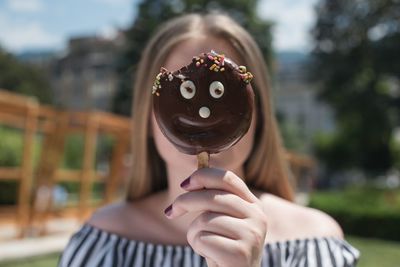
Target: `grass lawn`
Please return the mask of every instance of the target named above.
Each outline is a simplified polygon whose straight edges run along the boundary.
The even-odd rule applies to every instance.
[[[360,261],[359,262],[358,267],[400,267],[400,243],[398,242],[385,241],[376,239],[370,239],[354,237],[348,237],[347,239],[349,243],[358,249],[361,253]]]
[[[392,242],[374,239],[370,239],[355,237],[348,237],[347,239],[349,243],[361,251],[361,257],[359,263],[356,267],[399,267],[400,257],[400,242]],[[26,259],[15,262],[4,263],[0,263],[0,267],[53,267],[57,265],[59,255],[57,254],[50,255]]]
[[[4,263],[0,263],[0,267],[53,267],[57,266],[59,255],[60,254],[53,254],[49,255],[43,256],[38,257],[30,258],[13,262]]]

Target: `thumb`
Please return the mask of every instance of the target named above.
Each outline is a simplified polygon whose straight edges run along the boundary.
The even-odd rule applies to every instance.
[[[218,267],[218,266],[214,261],[209,258],[206,258],[207,266],[208,267]]]

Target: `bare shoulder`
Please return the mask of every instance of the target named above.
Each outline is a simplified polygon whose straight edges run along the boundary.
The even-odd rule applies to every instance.
[[[266,193],[263,193],[258,196],[264,207],[265,212],[270,219],[269,226],[272,240],[282,240],[302,238],[325,237],[330,237],[343,238],[343,231],[337,222],[329,215],[321,211],[311,208],[302,206],[270,194]]]
[[[95,211],[92,215],[87,221],[87,224],[91,225],[102,230],[110,232],[117,233],[121,232],[121,229],[125,229],[125,223],[131,223],[138,218],[133,214],[137,213],[135,207],[124,202],[118,202],[111,204],[107,205]]]
[[[158,200],[153,198],[149,198],[133,202],[124,201],[102,207],[95,212],[86,223],[101,230],[121,236],[130,239],[156,243],[163,242],[168,243],[175,233],[171,230],[165,229],[169,222],[167,218],[163,216],[163,205],[156,205]]]

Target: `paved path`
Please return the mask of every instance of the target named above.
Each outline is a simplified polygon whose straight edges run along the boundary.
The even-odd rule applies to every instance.
[[[63,235],[48,236],[46,237],[25,239],[21,240],[9,241],[0,244],[0,262],[11,261],[15,259],[27,258],[42,255],[57,253],[61,252],[69,240],[70,234],[61,234]]]
[[[14,228],[11,226],[4,227],[0,225],[0,262],[11,261],[15,259],[27,258],[37,256],[61,252],[63,250],[72,234],[74,232],[79,228],[79,224],[77,221],[69,220],[59,220],[57,221],[53,221],[48,224],[49,235],[42,237],[34,237],[22,239],[10,239],[12,233],[16,232]]]

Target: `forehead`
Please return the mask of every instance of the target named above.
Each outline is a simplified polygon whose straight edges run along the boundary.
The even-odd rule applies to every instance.
[[[231,59],[237,63],[240,63],[240,56],[235,50],[229,43],[229,42],[221,38],[201,36],[189,39],[182,42],[176,45],[172,50],[168,56],[163,66],[171,71],[177,70],[191,62],[192,58],[204,52],[208,52],[212,50],[216,51],[217,53],[224,54]]]

